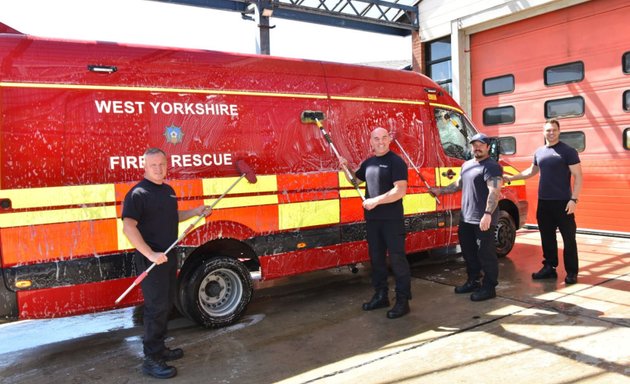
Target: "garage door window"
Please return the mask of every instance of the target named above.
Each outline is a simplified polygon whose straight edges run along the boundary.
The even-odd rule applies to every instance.
[[[585,105],[583,97],[577,96],[578,97],[573,97],[561,99],[551,100],[545,102],[545,119],[556,118],[578,117],[584,115]]]
[[[626,112],[630,111],[630,91],[625,91],[623,95],[623,108]]]
[[[515,80],[513,75],[499,76],[501,77],[490,78],[483,81],[483,94],[486,96],[497,94],[506,93],[510,93],[514,91],[514,84]]]
[[[549,86],[552,85],[578,82],[584,79],[584,66],[583,62],[575,62],[549,67],[546,68],[544,72],[545,84]]]
[[[507,124],[514,123],[515,119],[515,108],[512,106],[506,106],[504,107],[488,108],[483,111],[483,125],[490,125]]]
[[[574,148],[579,152],[583,152],[585,149],[585,133],[578,131],[573,132],[560,132],[560,140]]]
[[[630,74],[630,52],[625,52],[622,58],[622,62],[623,72],[626,74]]]

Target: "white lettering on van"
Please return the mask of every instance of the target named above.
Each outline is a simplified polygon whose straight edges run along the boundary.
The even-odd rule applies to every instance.
[[[232,165],[232,154],[228,153],[221,153],[217,154],[193,154],[171,155],[171,161],[170,163],[172,168],[183,167],[215,166],[228,165]]]
[[[215,104],[193,103],[182,103],[176,102],[172,103],[168,102],[149,102],[151,110],[154,114],[177,115],[201,115],[234,116],[238,116],[238,106],[234,104]]]
[[[111,156],[109,159],[109,168],[112,169],[120,168],[121,169],[140,169],[144,168],[144,156]]]
[[[95,105],[98,113],[128,114],[142,114],[145,102],[139,101],[132,101],[110,100],[95,100]]]
[[[171,155],[170,158],[170,164],[171,168],[181,168],[218,166],[229,165],[233,164],[231,153],[219,153],[207,154],[193,154]],[[109,169],[144,169],[144,156],[109,156]]]
[[[204,115],[227,116],[238,117],[238,105],[234,104],[216,104],[194,103],[168,102],[149,102],[150,107],[149,111],[154,114],[175,115],[184,115],[188,116],[197,115]],[[96,109],[99,114],[142,114],[146,111],[144,107],[146,103],[143,101],[119,100],[94,100]]]

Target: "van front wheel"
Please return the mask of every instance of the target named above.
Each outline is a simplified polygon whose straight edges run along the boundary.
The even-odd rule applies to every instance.
[[[205,260],[195,271],[190,274],[188,282],[182,282],[183,295],[179,296],[186,301],[185,307],[187,314],[193,320],[206,327],[218,328],[232,324],[242,315],[251,299],[253,291],[253,286],[250,273],[243,263],[233,258],[221,256]]]
[[[496,229],[495,238],[497,254],[498,257],[505,257],[512,249],[515,243],[516,235],[516,227],[515,222],[511,215],[507,211],[499,210],[499,217]]]

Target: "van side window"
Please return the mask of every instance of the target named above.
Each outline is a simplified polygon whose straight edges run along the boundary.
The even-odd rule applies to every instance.
[[[470,122],[460,113],[445,109],[435,108],[434,112],[441,143],[445,153],[448,156],[466,160],[468,156],[468,138],[473,136],[475,132]]]

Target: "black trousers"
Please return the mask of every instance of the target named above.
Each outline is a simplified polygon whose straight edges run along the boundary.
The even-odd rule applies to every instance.
[[[479,280],[482,276],[483,271],[482,288],[494,289],[498,284],[498,262],[495,241],[495,226],[491,226],[488,231],[482,231],[478,224],[473,224],[462,222],[459,223],[458,234],[464,260],[465,260],[468,280],[473,281]]]
[[[161,357],[166,347],[164,341],[166,337],[168,318],[174,302],[176,290],[177,257],[173,251],[168,256],[168,262],[156,266],[152,269],[141,283],[142,290],[144,298],[144,313],[143,317],[144,329],[144,333],[143,348],[145,356],[157,358]],[[135,261],[139,272],[146,270],[152,263],[140,253],[135,252]]]
[[[367,238],[372,269],[371,275],[372,279],[372,285],[376,291],[388,290],[388,272],[386,258],[387,253],[389,253],[391,267],[395,277],[396,287],[396,296],[411,299],[411,288],[410,269],[405,250],[405,230],[403,220],[367,220]]]
[[[556,230],[559,229],[563,240],[564,246],[563,256],[565,269],[567,273],[578,273],[578,255],[576,237],[576,228],[575,215],[566,213],[567,200],[538,200],[537,211],[537,220],[540,233],[544,259],[542,264],[554,267],[558,267],[558,246],[556,234]]]

